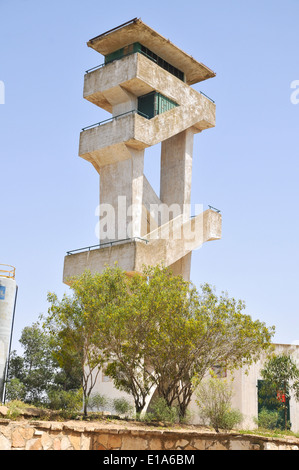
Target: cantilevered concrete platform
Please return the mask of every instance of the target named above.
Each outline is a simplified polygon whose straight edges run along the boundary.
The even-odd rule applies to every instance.
[[[203,213],[185,222],[182,219],[182,215],[161,226],[154,231],[148,234],[142,239],[131,239],[108,243],[98,247],[85,248],[82,252],[71,252],[65,258],[63,280],[66,284],[70,283],[70,277],[81,275],[85,269],[89,269],[92,273],[99,272],[103,272],[106,266],[114,266],[116,262],[119,267],[129,273],[138,272],[142,272],[143,266],[160,264],[162,262],[171,267],[179,260],[185,257],[194,250],[200,248],[202,244],[208,241],[217,240],[221,239],[221,214],[212,210],[208,210]]]

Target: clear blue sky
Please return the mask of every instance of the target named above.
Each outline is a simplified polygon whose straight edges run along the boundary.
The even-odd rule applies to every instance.
[[[60,298],[67,289],[62,282],[63,262],[66,251],[97,243],[94,231],[97,220],[95,212],[99,196],[99,178],[92,165],[77,156],[80,129],[106,118],[108,114],[82,98],[84,71],[103,62],[103,57],[85,45],[89,39],[136,16],[217,73],[217,77],[194,86],[216,100],[217,126],[195,136],[192,197],[193,204],[212,205],[222,210],[223,218],[223,240],[206,244],[193,254],[191,277],[196,286],[207,282],[246,302],[246,312],[254,318],[276,326],[275,342],[290,343],[299,340],[298,273],[299,266],[298,245],[299,224],[298,209],[299,182],[298,144],[299,105],[291,104],[291,81],[299,80],[298,41],[299,0],[205,1],[116,1],[111,2],[74,0],[0,0],[0,79],[5,85],[5,104],[0,104],[0,154],[1,208],[0,263],[16,265],[19,292],[15,324],[13,347],[17,347],[22,328],[32,324],[40,314],[47,312],[47,291],[55,291]],[[146,158],[146,174],[156,189],[159,185],[158,156],[154,149]]]

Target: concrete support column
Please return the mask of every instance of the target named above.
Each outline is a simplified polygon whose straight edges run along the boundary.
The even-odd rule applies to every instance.
[[[112,113],[113,117],[117,116],[130,111],[137,109],[138,97],[122,88],[121,86],[118,86],[112,89],[105,92],[104,95],[107,101],[111,104],[112,108]]]
[[[100,175],[100,241],[103,243],[110,241],[137,237],[141,237],[142,231],[142,210],[143,188],[144,154],[144,150],[136,150],[127,146],[127,148],[131,155],[131,158],[108,165],[102,167]]]
[[[176,203],[180,205],[180,213],[184,213],[184,221],[190,217],[191,190],[192,170],[193,143],[194,133],[190,128],[162,142],[161,147],[161,166],[160,189],[160,196],[161,202],[169,206]]]
[[[161,149],[161,169],[160,192],[160,198],[162,202],[168,206],[178,204],[178,211],[182,214],[185,221],[190,218],[191,190],[193,146],[193,141],[194,135],[193,130],[189,129],[162,142]],[[190,280],[191,262],[191,252],[170,266],[174,275],[181,275],[186,281]]]
[[[175,276],[181,275],[185,281],[190,281],[191,265],[192,252],[189,252],[189,253],[171,265],[170,264],[169,268]]]

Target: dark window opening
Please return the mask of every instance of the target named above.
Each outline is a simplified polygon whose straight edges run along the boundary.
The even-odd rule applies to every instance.
[[[126,56],[134,53],[139,52],[143,54],[147,57],[155,62],[159,66],[178,78],[183,81],[185,81],[184,73],[163,59],[146,47],[137,42],[132,44],[124,47],[105,56],[105,64],[118,60]]]
[[[150,119],[156,116],[156,115],[161,114],[174,108],[179,105],[172,100],[159,93],[155,91],[139,97],[138,100],[138,112],[145,117]]]

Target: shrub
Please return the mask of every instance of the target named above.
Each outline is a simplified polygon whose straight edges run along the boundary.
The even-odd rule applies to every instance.
[[[164,424],[172,424],[179,421],[179,415],[177,407],[169,407],[165,399],[163,398],[157,398],[151,406],[151,411],[145,415],[142,419],[145,421],[158,421]]]
[[[61,410],[72,413],[82,410],[82,400],[83,394],[82,389],[78,390],[67,391],[61,390],[53,390],[48,393],[48,405],[50,409],[55,410]]]
[[[22,400],[15,400],[9,401],[6,405],[8,409],[7,419],[8,418],[13,420],[18,418],[22,415],[22,410],[26,409],[29,405],[21,401]],[[30,406],[31,408],[35,408],[31,405]]]
[[[232,390],[231,385],[225,380],[216,377],[212,377],[199,383],[194,380],[196,400],[196,403],[199,409],[199,414],[204,423],[212,426],[218,433],[220,429],[226,430],[230,430],[242,422],[243,417],[240,411],[231,408]]]
[[[129,416],[130,415],[133,413],[134,409],[134,408],[132,405],[126,398],[122,397],[120,398],[115,398],[113,401],[113,406],[116,413],[116,414]]]
[[[236,426],[242,423],[243,419],[243,416],[239,409],[229,409],[223,414],[222,419],[220,423],[220,428],[224,430],[230,430],[234,428]]]
[[[17,378],[13,378],[7,382],[6,391],[6,398],[8,401],[19,400],[24,401],[26,396],[26,388],[24,384],[18,379]]]
[[[92,410],[103,411],[110,407],[110,401],[108,397],[99,393],[94,393],[88,400],[88,407]]]
[[[269,430],[273,430],[277,428],[278,427],[279,413],[278,411],[270,411],[265,408],[261,408],[263,409],[259,412],[258,417],[255,421],[259,428],[267,429]]]

